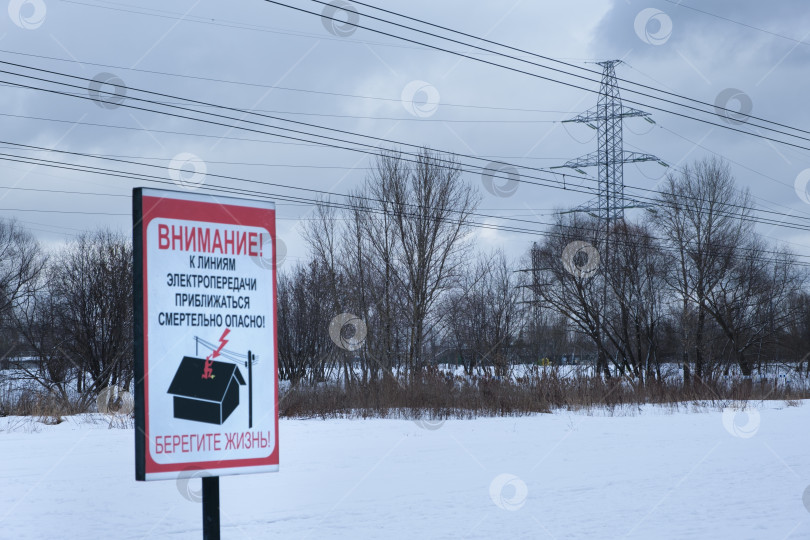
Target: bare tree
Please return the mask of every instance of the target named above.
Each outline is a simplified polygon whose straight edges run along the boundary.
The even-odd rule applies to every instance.
[[[476,191],[461,180],[460,164],[453,158],[422,148],[413,162],[405,160],[399,152],[385,152],[380,155],[362,190],[355,193],[351,201],[354,214],[347,243],[354,255],[345,259],[352,260],[354,265],[352,282],[365,284],[365,306],[358,306],[373,312],[382,328],[375,328],[372,333],[378,341],[376,349],[388,357],[404,355],[404,361],[410,372],[418,371],[424,364],[423,356],[426,340],[426,322],[431,316],[441,294],[450,289],[460,273],[468,247],[471,219],[479,198]],[[374,307],[369,300],[375,298]]]
[[[810,293],[802,291],[793,295],[789,301],[789,309],[796,316],[788,322],[785,332],[783,347],[789,357],[789,361],[794,364],[800,373],[804,368],[810,375]]]
[[[26,230],[14,221],[0,219],[0,316],[3,320],[5,326],[13,314],[13,310],[29,297],[34,294],[41,285],[40,279],[47,260],[37,240]]]
[[[636,224],[621,222],[613,229],[613,251],[610,271],[606,272],[611,294],[608,315],[605,321],[606,330],[605,334],[617,351],[618,367],[621,372],[629,371],[643,383],[645,372],[648,378],[651,374],[650,368],[656,365],[658,327],[664,315],[663,310],[667,294],[664,277],[666,273],[666,258],[647,224]]]
[[[307,378],[312,382],[321,380],[331,367],[335,358],[331,353],[333,345],[330,341],[327,330],[330,319],[334,316],[332,303],[329,298],[329,271],[324,268],[319,260],[313,260],[306,266],[299,266],[279,276],[278,289],[278,319],[279,376],[283,380],[289,380],[295,383]]]
[[[319,320],[317,325],[324,337],[328,335],[330,320],[341,313],[357,311],[357,306],[349,301],[354,299],[347,287],[353,281],[347,272],[348,267],[345,260],[341,260],[341,248],[344,243],[347,229],[335,206],[328,201],[323,201],[316,206],[315,216],[304,228],[303,233],[312,250],[315,264],[313,269],[317,271],[320,282],[317,284],[319,309],[323,310],[322,316],[326,320]],[[353,355],[348,355],[338,348],[332,350],[331,360],[344,360],[338,367],[342,368],[345,381],[349,383],[354,376],[351,366]],[[318,360],[326,365],[326,357],[322,357]],[[323,371],[315,377],[324,376]]]
[[[702,379],[706,368],[705,345],[706,318],[709,314],[707,306],[711,292],[726,277],[744,240],[751,232],[750,216],[752,205],[749,193],[737,189],[727,164],[717,159],[705,159],[685,168],[681,174],[668,176],[660,194],[659,203],[652,215],[656,227],[671,255],[670,266],[673,270],[668,274],[669,285],[677,295],[681,304],[684,378],[690,380],[690,360],[694,361],[697,379]],[[696,312],[696,323],[693,328],[686,322],[693,307]]]
[[[494,365],[498,376],[505,376],[509,362],[508,355],[523,326],[523,311],[520,304],[520,292],[515,274],[501,249],[491,254],[481,254],[475,267],[468,270],[457,289],[444,296],[439,312],[444,331],[468,374],[472,374],[474,368],[485,363]]]
[[[707,295],[706,308],[717,323],[730,344],[733,356],[743,375],[750,376],[753,368],[752,349],[768,344],[778,336],[795,318],[797,314],[789,300],[802,289],[804,277],[797,269],[794,256],[784,249],[770,255],[762,239],[753,235],[742,247],[729,271]]]
[[[535,244],[531,251],[532,281],[531,287],[542,302],[567,318],[576,330],[591,340],[597,353],[596,370],[609,377],[608,359],[613,356],[609,340],[605,334],[606,326],[602,320],[605,297],[604,293],[605,277],[604,268],[600,263],[597,246],[602,245],[604,230],[594,218],[575,213],[558,215],[557,222],[552,226],[543,242]]]
[[[399,262],[401,251],[396,227],[397,221],[392,201],[388,199],[384,187],[390,184],[389,178],[401,177],[407,174],[402,159],[378,159],[375,168],[362,189],[356,192],[350,201],[355,229],[349,237],[358,247],[358,256],[352,259],[358,274],[357,281],[364,283],[368,298],[373,298],[373,311],[365,312],[370,328],[369,351],[382,369],[387,371],[399,366],[403,358],[402,343],[406,341],[403,322],[404,304],[403,300],[405,287]],[[359,252],[365,244],[364,256],[360,257]],[[367,301],[366,308],[371,307]]]
[[[85,371],[91,378],[90,385],[82,390],[83,376],[79,377],[78,391],[96,393],[108,386],[128,387],[133,377],[132,352],[132,282],[133,257],[131,244],[128,238],[108,230],[98,230],[81,236],[63,248],[54,258],[49,268],[50,289],[57,312],[58,328],[64,338],[60,349]]]
[[[74,396],[79,410],[83,409],[94,397],[83,393],[80,378],[84,368],[75,362],[63,349],[67,338],[61,330],[61,307],[52,290],[52,283],[47,277],[45,286],[27,299],[15,311],[16,330],[27,351],[27,355],[36,360],[34,364],[19,363],[16,367],[23,378],[34,381],[56,397],[64,404],[72,404]],[[79,394],[71,393],[71,384],[77,383]]]
[[[36,382],[66,401],[68,397],[68,385],[71,379],[71,364],[54,349],[54,341],[58,339],[59,327],[47,287],[47,276],[45,271],[47,258],[36,239],[27,231],[14,221],[0,220],[0,316],[3,328],[13,331],[14,337],[2,357],[24,355],[36,362],[8,362],[17,369],[16,376]]]
[[[479,196],[475,190],[461,180],[461,166],[452,156],[444,156],[427,149],[421,149],[414,164],[401,167],[403,174],[377,176],[384,198],[391,201],[400,252],[401,279],[405,284],[409,324],[408,365],[411,370],[420,370],[423,365],[423,350],[426,330],[424,325],[441,293],[450,288],[460,271],[468,245],[465,241],[469,236],[471,216],[478,204]],[[402,161],[398,153],[380,155],[378,169],[385,169],[385,161]]]

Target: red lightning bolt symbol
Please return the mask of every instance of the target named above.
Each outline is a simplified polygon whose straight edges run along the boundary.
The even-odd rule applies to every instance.
[[[212,359],[218,357],[220,353],[225,346],[229,342],[226,338],[230,331],[229,329],[225,329],[222,335],[219,339],[220,344],[218,348],[211,353],[206,359],[204,370],[202,378],[206,379],[215,377],[212,373]]]
[[[226,338],[231,330],[225,329],[222,335],[219,339],[220,344],[218,348],[214,351],[212,353],[207,359],[210,359],[218,357],[221,351],[228,342]]]

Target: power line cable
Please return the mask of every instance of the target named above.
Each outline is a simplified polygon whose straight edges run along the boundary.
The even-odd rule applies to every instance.
[[[0,116],[30,119],[49,122],[65,123],[112,129],[118,129],[180,135],[194,137],[216,138],[217,139],[264,143],[309,146],[323,146],[316,142],[305,143],[274,141],[236,137],[154,129],[85,122],[72,120],[38,117],[27,115],[19,115],[0,112]],[[282,164],[268,164],[206,161],[210,163],[220,163],[238,165],[252,165],[272,167],[340,169],[347,170],[372,170],[368,167],[350,167]],[[702,145],[694,143],[698,146],[733,163],[768,179],[781,183],[771,177],[724,156]],[[481,156],[490,159],[524,159],[520,157],[508,156],[491,156]],[[658,193],[653,190],[628,186],[628,189]],[[690,142],[694,142],[662,126],[658,126]],[[593,180],[571,174],[571,178],[576,179]],[[69,93],[73,97],[85,97],[80,95]],[[526,158],[530,159],[558,159],[556,158]],[[761,212],[768,212],[767,210],[757,209]],[[280,135],[269,134],[278,138]],[[788,214],[779,213],[784,216]]]
[[[810,43],[782,34],[758,27],[739,21],[722,16],[717,14],[702,10],[686,4],[681,1],[667,0],[663,0],[676,6],[697,12],[738,25],[784,39],[789,40],[797,44],[810,45]]]
[[[114,176],[164,184],[176,185],[176,183],[152,175],[84,165],[77,165],[37,158],[29,158],[0,153],[0,160],[15,161],[32,164],[40,164],[46,166],[75,171],[88,172],[96,174],[110,174]],[[255,196],[268,197],[284,200],[305,201],[318,205],[322,205],[345,210],[355,210],[359,208],[349,204],[273,194],[223,186],[206,186],[202,189],[231,193],[250,194]],[[498,226],[477,222],[472,222],[468,224],[473,228],[492,229],[507,232],[523,233],[549,237],[556,234],[545,231],[530,230],[522,227],[504,226]],[[307,190],[345,198],[375,202],[385,202],[379,199],[352,195],[345,195],[315,190]],[[479,214],[472,212],[468,214],[478,217],[501,219],[510,219],[514,221],[524,221],[533,224],[554,226],[554,224]],[[382,214],[387,213],[366,206],[360,207],[360,211]],[[119,161],[147,167],[157,167],[153,165],[114,159],[110,161]],[[568,226],[569,229],[582,229],[588,232],[592,232],[591,227]],[[759,250],[765,252],[783,256],[783,252],[775,251]],[[78,153],[55,150],[50,150],[57,153],[70,154],[76,155]],[[406,217],[422,217],[421,213],[415,214],[402,214]],[[748,249],[733,245],[734,249],[745,251]],[[460,220],[450,220],[450,222],[460,224]],[[256,184],[266,184],[264,182],[253,180]],[[664,239],[652,236],[656,240],[664,241]],[[131,215],[129,214],[109,214],[113,215]],[[733,246],[724,246],[718,245],[719,248]],[[810,265],[810,261],[802,264]],[[95,157],[90,154],[85,157]],[[240,179],[246,182],[251,180]],[[420,207],[419,205],[406,205]],[[809,256],[797,255],[803,257]]]
[[[323,138],[327,140],[359,145],[374,149],[373,155],[382,149],[378,146],[326,136],[278,126],[269,126],[260,122],[251,121],[243,119],[235,118],[206,111],[200,111],[175,105],[167,106],[167,107],[179,109],[184,111],[210,115],[215,117],[267,127],[271,129],[278,129],[304,135]],[[269,117],[269,118],[303,125],[327,131],[334,131],[338,133],[367,138],[392,144],[408,146],[414,148],[421,148],[420,146],[384,138],[375,137],[348,131],[302,122],[275,117]],[[118,105],[136,109],[188,119],[235,128],[248,130],[275,136],[280,136],[280,135],[263,131],[230,125],[203,119],[148,109],[128,104],[123,102]],[[76,88],[82,88],[77,85],[73,85],[68,83],[38,77],[0,70],[0,74],[4,72],[25,78],[29,78],[54,84]],[[53,90],[27,86],[18,83],[8,82],[11,84],[27,88],[60,94],[63,94],[87,100],[94,100],[90,96],[86,96],[79,94],[66,93]],[[191,103],[203,103],[210,106],[216,106],[215,104],[207,103],[175,96],[170,96],[166,94],[157,92],[135,88],[132,90],[152,95],[158,95],[164,97],[170,97],[174,99],[184,99]],[[13,65],[37,71],[43,71],[60,76],[88,81],[93,80],[87,78],[26,66],[10,63]],[[348,148],[309,140],[290,137],[295,140],[319,144],[336,148],[344,149],[348,149],[365,153],[371,153],[365,150],[354,148]],[[541,186],[549,187],[547,183],[543,184],[522,178],[518,179],[513,179],[495,174],[493,176]],[[218,106],[222,109],[265,117],[265,115],[226,106]],[[536,167],[524,166],[520,168],[558,175],[561,174]],[[534,180],[539,180],[543,182],[555,182],[559,183],[559,181],[528,175],[523,175]],[[454,154],[457,156],[464,157],[481,161],[486,161],[486,158],[464,154]],[[153,100],[134,97],[128,98],[152,104],[159,104]],[[573,175],[567,175],[572,178],[581,179],[597,182],[592,178]],[[414,152],[403,152],[403,153],[415,156]],[[573,191],[579,191],[573,188],[567,189]],[[452,154],[451,152],[443,151],[446,154]],[[505,162],[504,165],[514,165]],[[463,171],[466,172],[479,172],[477,171]],[[644,190],[644,188],[636,188],[640,190]],[[564,180],[566,175],[562,174]],[[5,63],[0,60],[0,64]],[[654,192],[653,190],[646,190]]]
[[[148,168],[173,171],[179,173],[183,172],[181,168],[165,167],[157,165],[116,158],[112,158],[77,152],[49,149],[4,141],[0,141],[0,144],[9,144],[21,147],[35,148],[39,150],[74,156],[92,158]],[[308,192],[321,196],[346,197],[342,194],[325,190],[316,189],[244,178],[228,175],[206,173],[206,176],[222,179],[244,182],[248,183]],[[0,153],[0,159],[5,159],[35,164],[39,163],[72,167],[95,169],[101,168],[78,164],[67,164],[60,162],[4,153]],[[482,214],[472,212],[470,215],[487,219],[496,219],[533,224],[539,224],[535,221],[519,218]],[[372,202],[391,202],[372,198],[352,195],[351,197]],[[156,176],[146,175],[140,173],[126,173],[140,175],[146,178],[161,178]],[[165,183],[174,183],[166,181]]]
[[[462,32],[438,25],[413,17],[408,16],[360,2],[354,2],[375,9],[393,14],[411,20],[417,21],[427,25],[446,30],[461,35],[474,38],[479,40],[523,53],[538,58],[561,64],[592,73],[599,74],[596,71],[561,60],[545,56],[518,48],[510,46]],[[738,114],[739,112],[702,101],[675,93],[664,90],[630,80],[618,77],[618,80],[630,84],[654,91],[659,92],[693,102],[712,107],[715,111],[706,111],[692,107],[690,107],[701,112],[725,117],[725,114],[718,114],[717,110],[733,114]],[[252,85],[249,83],[242,83],[235,81],[229,81],[214,79],[203,77],[195,77],[183,75],[146,70],[133,69],[131,70],[174,76],[181,76],[234,84],[241,84]],[[399,100],[387,98],[377,98],[369,96],[360,96],[348,94],[342,94],[326,92],[320,92],[309,90],[289,88],[275,86],[274,88],[285,90],[300,91],[357,97],[369,99],[385,99],[391,101],[399,101]],[[810,131],[805,130],[756,116],[746,115],[751,118],[801,132],[810,133]],[[106,6],[98,6],[86,3],[62,0],[71,3],[93,7],[102,7],[108,9],[117,9]],[[756,135],[749,132],[718,124],[712,124],[723,128],[730,129],[751,135]],[[497,107],[482,107],[492,109],[509,110],[532,111],[532,109],[516,109]],[[321,16],[320,14],[304,10],[275,2],[270,2],[290,8]],[[91,65],[114,67],[121,69],[131,69],[119,66],[112,66],[105,64],[95,64],[88,62],[81,62]],[[31,55],[36,57],[45,58],[62,61],[71,61],[71,60],[49,57],[42,55]],[[448,103],[444,103],[441,105],[450,107],[454,106],[475,107],[471,105],[459,105]],[[581,75],[574,74],[567,72],[561,71],[562,73],[581,78]],[[491,54],[502,56],[509,56],[502,53],[492,52]],[[625,88],[627,92],[640,93],[630,88]],[[377,19],[391,24],[398,25],[396,23],[377,18]],[[13,51],[3,51],[15,54],[27,54]],[[374,32],[376,30],[357,25],[357,26]],[[435,47],[425,44],[424,43],[423,47],[436,49]],[[668,112],[672,114],[679,114],[662,109],[657,109],[664,112]],[[772,129],[765,126],[753,126],[765,129]],[[687,105],[671,102],[676,105],[688,107]],[[462,54],[455,51],[445,51],[454,54]],[[326,3],[318,0],[311,0],[322,4]],[[783,144],[791,144],[786,142],[774,140]],[[655,99],[662,99],[656,96],[649,96]],[[554,69],[547,66],[540,66],[549,69]],[[449,39],[442,36],[437,36],[443,39]],[[266,85],[253,85],[258,86],[269,87]],[[468,44],[464,45],[474,47],[474,45]],[[704,122],[705,120],[692,118]],[[370,18],[375,18],[369,15],[365,15]],[[196,22],[209,22],[207,21],[193,21]],[[401,39],[406,39],[396,36],[392,36]],[[651,108],[656,108],[648,105],[644,105]],[[142,13],[140,14],[152,15],[148,13]],[[414,28],[415,31],[424,32]],[[379,43],[382,45],[389,45],[384,43]],[[795,136],[791,134],[786,134],[789,136]],[[517,58],[516,59],[523,61],[523,59]],[[636,102],[625,100],[631,103]],[[581,88],[588,91],[592,90]],[[648,95],[642,93],[640,95]]]
[[[376,156],[381,151],[389,151],[389,149],[364,143],[300,131],[278,126],[271,126],[257,122],[215,114],[205,111],[197,111],[193,109],[181,108],[192,112],[211,115],[217,117],[257,125],[271,129],[294,132],[309,136],[361,146],[366,148],[346,147],[331,143],[306,139],[264,131],[258,129],[228,124],[222,122],[140,107],[122,102],[119,106],[200,122],[304,142],[332,148],[353,151]],[[514,181],[546,187],[556,187],[552,184],[562,184],[567,191],[578,192],[586,192],[574,187],[565,186],[564,180],[567,176],[572,178],[595,181],[589,178],[550,172],[536,167],[520,166],[525,169],[532,169],[562,177],[564,182],[530,175],[526,175]],[[30,89],[92,101],[91,97],[7,81],[0,80],[0,83],[4,83],[22,88]],[[509,180],[509,176],[493,170],[492,177]],[[461,171],[479,174],[483,171],[476,166],[475,170],[463,169]],[[398,153],[416,157],[416,153],[399,150]],[[77,86],[55,81],[47,81],[56,84],[75,87]],[[331,128],[317,126],[319,129],[330,131],[342,131]],[[407,143],[400,143],[406,146],[420,148],[419,146]],[[470,156],[474,159],[486,161],[485,158]],[[128,98],[143,101],[150,102],[141,98]],[[32,76],[18,75],[24,77],[40,79]],[[443,152],[449,156],[453,152]],[[392,144],[400,144],[395,141],[391,141]],[[525,180],[528,178],[539,181]],[[445,157],[438,160],[444,161]],[[593,193],[593,189],[587,192]],[[374,139],[375,137],[364,136]],[[464,164],[469,167],[473,165]]]
[[[591,93],[599,93],[597,90],[561,80],[479,58],[415,40],[366,26],[354,24],[356,27],[405,41],[425,46],[440,51],[536,78],[564,85]],[[624,102],[682,117],[729,130],[806,150],[810,149],[801,145],[751,132],[728,125],[662,108],[654,105],[623,98]],[[266,2],[316,16],[340,22],[339,19],[285,4],[275,0],[263,0]],[[706,111],[688,105],[676,103],[656,96],[648,96],[661,101],[670,102],[678,106],[694,109],[703,113],[721,117],[725,119],[725,116],[714,111]],[[752,126],[771,131],[810,142],[810,138],[785,132],[765,126],[751,124]],[[580,75],[572,74],[548,66],[538,65],[541,67],[580,78],[584,78],[591,82],[598,82]],[[382,20],[386,23],[401,27],[410,28],[390,21]],[[630,89],[629,91],[638,94],[647,95]],[[442,39],[453,41],[452,39],[438,36]],[[415,30],[415,31],[432,35],[431,33]],[[797,131],[804,131],[796,128],[788,127]],[[729,111],[737,115],[739,111]],[[472,47],[477,47],[471,44],[465,45]],[[765,120],[776,125],[778,123]],[[375,18],[368,15],[365,15],[370,18]]]
[[[283,137],[340,149],[349,150],[375,155],[383,149],[378,146],[322,135],[276,126],[269,126],[260,122],[231,117],[206,111],[201,111],[173,105],[166,107],[178,109],[199,114],[203,114],[238,122],[243,122],[273,129],[277,129],[349,144],[358,145],[374,150],[373,152],[357,148],[345,147],[333,144],[287,136]],[[139,107],[123,102],[120,106],[197,121],[281,137],[281,135],[242,126],[235,126],[216,121],[209,120]],[[332,128],[274,117],[269,118],[308,126],[327,131],[331,131],[390,143],[395,145],[400,144],[416,148],[421,148],[416,145]],[[86,100],[95,100],[89,96],[30,86],[8,81],[1,81],[16,86],[80,98]],[[84,88],[77,85],[8,71],[0,70],[0,74],[4,72],[16,76],[42,81],[53,84],[76,88]],[[36,71],[42,71],[60,76],[87,81],[92,81],[92,79],[6,62],[0,61],[0,64],[4,63]],[[201,103],[206,105],[217,106],[213,104],[141,89],[133,88],[134,91],[142,92],[147,94],[184,100],[194,104]],[[548,184],[560,181],[533,176],[527,176],[545,183],[535,182],[522,178],[516,181],[547,187],[559,187]],[[761,223],[772,225],[782,225],[795,228],[799,228],[779,221],[759,219]],[[248,114],[254,114],[261,117],[265,115],[225,106],[219,106],[220,108]],[[130,97],[130,99],[152,104],[160,104],[152,100],[142,98]],[[486,162],[485,158],[463,154],[455,154],[459,156]],[[549,171],[535,167],[522,166],[522,168],[548,173]],[[563,181],[563,188],[575,192],[583,192],[582,190],[566,186]],[[589,180],[595,182],[594,179],[572,175],[567,175],[573,178]],[[493,176],[511,180],[516,180],[505,176],[499,176],[496,172]],[[414,152],[401,152],[416,157]],[[479,172],[478,170],[472,171],[462,169],[463,172]],[[655,193],[653,190],[645,190]],[[566,175],[562,175],[564,180]],[[635,188],[641,190],[645,188]]]
[[[353,3],[409,20],[456,34],[515,51],[548,61],[602,76],[602,72],[536,53],[456,30],[421,19],[359,1],[353,0]],[[617,81],[622,82],[702,105],[727,113],[737,114],[737,111],[693,98],[620,77],[616,77]],[[809,130],[802,129],[752,115],[747,115],[750,118],[800,132],[810,134]],[[430,33],[365,14],[366,17],[411,30],[438,37],[442,39],[453,41],[449,38]],[[594,82],[599,82],[583,76],[537,64],[532,64]],[[631,88],[624,87],[623,90],[654,99],[663,99],[658,97],[636,91]],[[704,112],[712,112],[667,100],[662,101]],[[526,62],[527,61],[508,55],[501,54],[501,56]],[[310,0],[316,3],[327,5],[323,0]],[[666,0],[667,2],[675,3],[671,0]],[[494,51],[489,51],[495,54],[499,54]],[[688,8],[689,6],[678,4]],[[723,113],[717,115],[723,117]]]
[[[122,158],[146,160],[169,161],[171,158],[140,156],[114,155],[93,153],[80,153],[79,156],[101,158]],[[311,167],[307,166],[276,164],[255,163],[235,162],[222,162],[206,160],[207,163],[234,165],[246,165],[276,167]],[[772,214],[782,217],[793,217],[810,221],[810,216],[797,216],[794,214],[765,209],[753,209],[754,211]],[[659,194],[660,192],[632,186],[626,188],[641,191],[648,191],[655,194]],[[54,151],[49,149],[40,149],[39,147],[25,148],[23,149],[37,152],[48,151]],[[356,167],[355,170],[376,170],[372,167]],[[19,148],[19,143],[9,143],[17,146],[5,147],[6,148]],[[318,168],[340,168],[342,167],[322,166]],[[738,208],[743,208],[738,205],[729,205]],[[646,196],[646,200],[655,200]],[[285,185],[279,184],[280,187],[286,187]],[[25,188],[14,188],[17,189],[27,189]],[[495,210],[505,210],[503,209],[492,209]]]
[[[338,146],[332,143],[324,143],[320,141],[313,141],[287,135],[280,135],[242,126],[235,126],[216,121],[209,120],[172,113],[139,107],[125,103],[121,103],[120,106],[151,112],[218,125],[255,132],[307,142],[314,143],[324,146],[340,149],[355,151],[371,155],[378,155],[378,151],[384,151],[386,149],[367,144],[352,141],[348,141],[331,137],[303,132],[305,135],[317,137],[364,146],[375,151],[358,148]],[[7,81],[0,81],[20,87],[76,97],[87,100],[93,100],[89,96],[85,96],[77,94],[72,94],[55,90],[35,87]],[[517,181],[545,187],[559,187],[560,182],[555,180],[546,179],[534,176],[529,176],[529,178],[535,178],[541,180],[541,182],[535,182],[521,178]],[[258,122],[236,119],[222,115],[218,115],[207,111],[196,111],[192,109],[185,109],[194,112],[211,115],[237,121],[246,122],[252,124],[256,124],[273,129],[278,129],[299,132],[296,130],[272,126],[267,126]],[[748,216],[743,216],[742,219],[744,219],[769,225],[784,226],[790,228],[805,228],[783,222],[760,218],[759,220],[753,219]],[[593,194],[593,190],[583,190],[580,188],[566,186],[563,181],[563,189],[568,191]],[[66,83],[44,79],[46,82],[50,82],[54,84],[76,87],[78,86]],[[478,169],[473,171],[463,168],[464,165],[469,166],[469,164],[462,164],[461,171],[479,173]],[[503,176],[493,173],[493,177],[497,177],[510,180],[514,180],[507,176]],[[17,74],[18,76],[40,80],[41,78]],[[417,157],[417,154],[402,151],[401,153]],[[444,161],[448,164],[455,164],[455,162],[448,162],[443,158],[439,158],[439,161]],[[595,181],[589,178],[573,176],[571,177]],[[132,99],[148,102],[151,101],[133,97]],[[329,131],[334,128],[319,127],[321,129]],[[648,197],[639,197],[654,202],[656,201]],[[412,159],[404,158],[405,161],[416,162]],[[174,105],[173,108],[181,108]],[[636,188],[640,190],[644,190],[644,188]],[[70,76],[70,77],[81,78],[81,77]],[[150,93],[156,93],[154,92],[143,91]],[[472,156],[476,159],[483,159]],[[415,147],[417,145],[407,145]],[[558,185],[554,185],[555,181]]]
[[[142,69],[110,64],[100,63],[42,55],[4,49],[0,49],[0,53],[16,55],[82,65],[89,65],[99,67],[186,79],[199,80],[227,84],[302,93],[324,95],[401,103],[402,98],[385,98],[385,97],[343,93],[255,83],[184,74]],[[468,104],[460,104],[442,101],[442,107],[477,109],[497,111],[547,113],[570,114],[571,111],[527,108],[518,108]],[[274,112],[260,109],[254,109],[261,112]]]
[[[181,100],[195,105],[200,104],[225,110],[304,126],[372,140],[399,146],[403,146],[420,149],[420,145],[333,128],[279,117],[242,109],[195,100],[137,88],[128,88],[133,91]],[[318,137],[344,143],[359,145],[378,150],[381,147],[359,142],[346,140],[278,126],[271,126],[264,123],[219,114],[175,105],[165,105],[154,100],[128,96],[128,99],[199,114],[204,114],[218,118],[286,131],[302,135]],[[2,73],[52,84],[80,89],[84,87],[64,82],[4,70],[0,70]],[[1,82],[30,89],[65,95],[91,101],[96,101],[91,96],[64,92],[21,84],[8,81]],[[7,64],[26,69],[43,72],[59,76],[91,82],[93,79],[7,62],[0,60],[0,64]],[[230,127],[234,126],[193,117],[173,114],[135,106],[123,102],[117,105],[160,114],[167,114],[181,118],[188,119]],[[565,176],[581,179],[591,179],[569,174],[563,175],[556,171],[524,165],[522,169],[537,171],[558,176]],[[479,161],[487,162],[487,158],[462,153],[442,151],[446,153]],[[102,89],[99,94],[111,93]],[[261,133],[277,136],[276,134],[257,131]]]

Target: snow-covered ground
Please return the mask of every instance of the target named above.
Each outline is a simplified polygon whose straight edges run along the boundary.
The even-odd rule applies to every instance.
[[[653,406],[616,415],[561,412],[529,417],[458,420],[427,426],[404,420],[281,420],[281,473],[221,478],[223,538],[493,538],[784,539],[810,538],[810,400],[795,408],[774,401],[749,414],[711,410],[673,412]],[[135,483],[132,429],[109,429],[103,415],[70,418],[55,427],[20,418],[0,418],[0,538],[200,538],[201,532],[200,480]]]

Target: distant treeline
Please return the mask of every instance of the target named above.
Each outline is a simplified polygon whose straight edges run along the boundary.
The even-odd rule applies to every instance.
[[[339,202],[323,200],[302,223],[301,231],[310,249],[307,261],[279,269],[278,298],[279,369],[281,378],[296,383],[341,379],[342,384],[365,384],[393,377],[405,385],[435,371],[435,364],[458,364],[470,375],[506,376],[514,364],[554,365],[591,362],[602,379],[621,377],[640,385],[663,380],[662,364],[678,364],[687,385],[715,380],[734,369],[747,376],[759,367],[776,365],[805,371],[810,368],[810,295],[807,290],[807,267],[787,247],[770,242],[753,230],[756,212],[749,193],[737,188],[724,162],[700,161],[665,179],[656,200],[635,219],[603,218],[576,211],[561,212],[517,261],[508,260],[503,251],[482,252],[475,243],[477,229],[494,226],[477,212],[481,197],[454,157],[423,149],[415,159],[406,160],[394,151],[379,155],[365,183]],[[0,301],[2,366],[38,385],[49,395],[85,408],[106,387],[130,388],[133,376],[132,246],[129,236],[102,230],[86,233],[47,254],[34,237],[16,222],[0,220]]]
[[[665,179],[656,200],[636,219],[601,219],[584,212],[562,211],[522,258],[510,262],[501,250],[482,252],[473,242],[482,221],[476,210],[480,200],[453,157],[423,150],[414,163],[395,153],[382,154],[364,185],[351,193],[347,202],[322,201],[303,229],[311,250],[310,260],[282,272],[279,285],[279,367],[284,378],[317,380],[328,373],[341,373],[346,380],[376,380],[387,372],[418,374],[435,363],[461,363],[470,374],[479,369],[503,376],[512,364],[551,364],[593,362],[604,377],[627,376],[637,381],[660,380],[662,363],[678,363],[688,383],[727,375],[733,366],[746,377],[757,367],[780,364],[803,370],[810,367],[810,300],[806,287],[807,269],[787,247],[769,242],[753,230],[755,210],[749,192],[737,188],[726,164],[715,160],[700,161]],[[338,339],[325,330],[337,323],[342,334]]]

